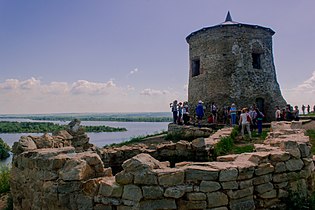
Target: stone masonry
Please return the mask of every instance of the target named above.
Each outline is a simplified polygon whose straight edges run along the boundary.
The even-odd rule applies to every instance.
[[[190,34],[186,39],[189,45],[189,57],[190,63],[189,76],[188,99],[190,107],[195,107],[200,99],[206,107],[206,112],[209,113],[211,103],[214,102],[221,108],[224,106],[230,106],[234,102],[239,109],[256,104],[261,111],[266,115],[266,119],[270,121],[274,119],[274,110],[277,105],[281,108],[285,106],[286,102],[283,98],[277,81],[274,63],[272,45],[272,37],[275,32],[269,28],[261,27],[263,26],[244,24],[233,21],[228,13],[226,21],[220,24],[214,26],[203,28]]]
[[[21,137],[20,141],[15,143],[11,177],[11,190],[13,198],[14,208],[18,210],[37,209],[92,209],[96,210],[107,209],[112,210],[141,209],[212,209],[221,210],[286,208],[281,198],[286,198],[290,190],[295,190],[300,193],[305,194],[312,190],[314,165],[308,137],[304,135],[304,131],[299,123],[272,122],[272,131],[264,143],[255,145],[256,152],[237,155],[219,156],[216,162],[181,162],[171,169],[168,162],[160,162],[147,153],[141,153],[123,162],[121,171],[113,176],[110,168],[106,168],[99,154],[94,147],[90,147],[83,151],[77,150],[72,144],[73,136],[64,130],[61,135],[55,136],[45,135],[41,137]],[[205,138],[205,144],[213,145],[218,142],[219,134],[214,137]],[[220,135],[227,135],[227,130],[223,130]],[[53,140],[53,144],[46,142]],[[77,148],[84,148],[77,144]]]

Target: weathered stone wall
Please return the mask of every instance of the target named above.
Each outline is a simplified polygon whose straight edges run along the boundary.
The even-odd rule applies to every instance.
[[[148,154],[141,153],[124,162],[122,166],[123,170],[112,177],[110,168],[105,168],[100,156],[91,150],[84,152],[75,152],[75,148],[69,147],[50,149],[27,149],[23,152],[15,155],[12,168],[11,187],[15,209],[119,209],[236,209],[267,209],[273,207],[285,207],[280,199],[288,196],[288,190],[297,190],[301,193],[307,193],[312,184],[312,174],[314,167],[308,139],[300,129],[292,129],[290,125],[279,122],[272,124],[272,131],[264,144],[254,145],[257,152],[238,155],[220,156],[217,162],[184,162],[176,164],[175,168],[168,167],[168,163],[158,161]],[[205,142],[216,142],[216,137]]]
[[[267,28],[242,24],[225,24],[207,28],[195,32],[188,36],[190,66],[189,77],[188,100],[191,107],[195,107],[200,99],[207,108],[206,112],[210,112],[210,106],[213,101],[220,107],[229,106],[234,102],[239,109],[250,106],[256,102],[256,99],[261,98],[264,100],[264,112],[269,121],[274,119],[274,111],[276,104],[283,108],[286,103],[281,94],[278,82],[277,81],[273,58],[272,39],[273,31]],[[198,58],[200,61],[200,75],[192,77],[192,62]],[[252,53],[260,53],[261,69],[253,68],[253,64]]]

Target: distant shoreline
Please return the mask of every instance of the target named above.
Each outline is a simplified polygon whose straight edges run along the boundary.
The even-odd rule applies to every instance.
[[[172,120],[171,112],[140,112],[138,113],[69,113],[47,114],[4,114],[0,115],[0,119],[22,119],[37,120],[60,121],[70,121],[76,118],[82,121],[106,121],[129,122],[171,122]]]

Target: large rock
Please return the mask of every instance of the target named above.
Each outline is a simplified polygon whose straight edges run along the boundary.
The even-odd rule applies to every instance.
[[[144,170],[148,170],[159,169],[164,167],[165,166],[158,161],[148,154],[142,153],[140,154],[135,156],[130,159],[126,160],[122,165],[123,169],[127,172],[132,172]]]
[[[35,143],[32,139],[31,137],[25,136],[21,136],[19,142],[14,142],[14,143],[12,147],[12,152],[17,155],[25,151],[38,149]]]

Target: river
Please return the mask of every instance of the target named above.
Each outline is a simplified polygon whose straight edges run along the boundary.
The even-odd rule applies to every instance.
[[[82,121],[80,125],[87,125],[91,126],[100,125],[104,125],[112,127],[123,127],[127,129],[127,131],[121,132],[112,132],[90,133],[86,133],[90,138],[90,143],[91,143],[99,147],[103,147],[104,145],[126,141],[133,137],[142,136],[150,134],[154,134],[163,131],[167,131],[167,127],[170,122],[123,122],[101,121]],[[15,142],[19,140],[20,136],[25,135],[31,135],[35,136],[44,135],[41,133],[0,133],[0,137],[10,146]],[[16,121],[20,122],[24,121],[31,122],[51,122],[59,124],[68,124],[70,121],[40,121],[24,119],[1,119],[1,121]],[[0,161],[0,163],[5,164],[11,162],[12,156],[4,161]]]

